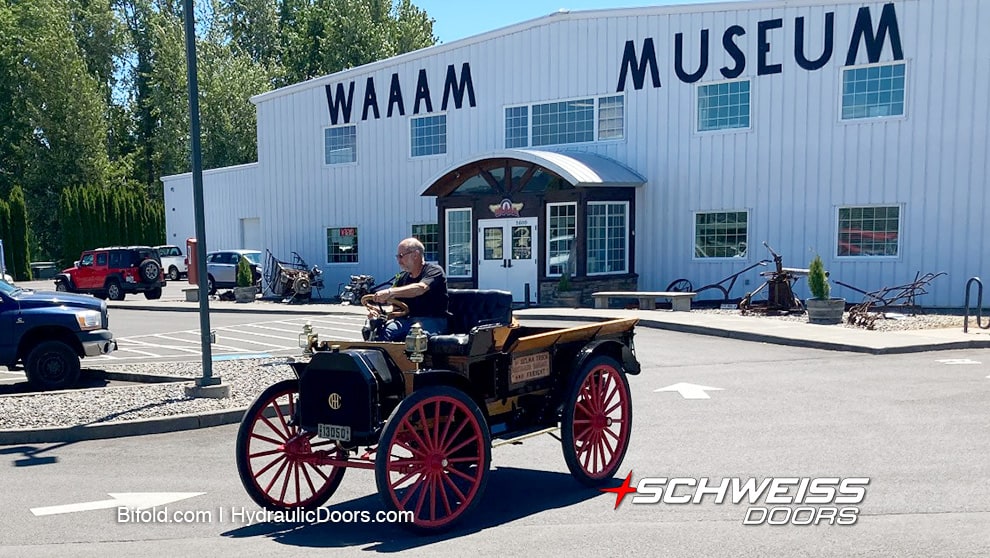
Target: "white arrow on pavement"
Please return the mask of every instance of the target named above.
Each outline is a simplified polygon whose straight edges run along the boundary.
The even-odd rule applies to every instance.
[[[111,493],[107,494],[113,499],[53,506],[32,508],[31,512],[36,516],[40,516],[121,507],[132,508],[141,510],[163,505],[205,494],[206,493],[161,493]]]
[[[711,399],[706,391],[722,390],[724,388],[710,387],[701,385],[686,383],[683,382],[654,390],[654,392],[677,392],[681,394],[684,399]]]

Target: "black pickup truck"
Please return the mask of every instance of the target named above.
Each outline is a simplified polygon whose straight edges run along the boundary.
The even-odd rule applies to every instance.
[[[0,363],[10,370],[22,363],[28,379],[34,388],[42,390],[71,388],[79,378],[82,357],[106,354],[116,350],[117,344],[108,328],[107,302],[88,295],[25,290],[0,280]]]

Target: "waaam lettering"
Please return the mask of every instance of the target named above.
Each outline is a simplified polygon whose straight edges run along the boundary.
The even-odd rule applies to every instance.
[[[448,65],[444,84],[440,111],[446,111],[452,98],[455,109],[461,109],[466,92],[469,106],[475,108],[476,102],[469,63],[463,63],[459,77],[453,65]],[[355,89],[355,81],[351,80],[347,85],[338,82],[335,87],[329,84],[325,86],[328,108],[332,125],[351,123]],[[412,107],[412,114],[429,113],[435,112],[429,79],[425,69],[419,69]],[[392,73],[388,88],[387,99],[384,103],[386,117],[391,117],[396,113],[401,116],[406,115],[406,106],[398,73]],[[361,120],[366,120],[370,117],[377,119],[381,118],[381,107],[374,77],[368,77],[365,82],[361,113]]]
[[[868,63],[879,62],[883,48],[888,40],[895,60],[904,60],[897,19],[893,2],[883,6],[878,22],[875,26],[869,6],[860,8],[853,28],[844,65],[853,65],[857,62],[861,45],[865,45]],[[641,55],[637,57],[635,42],[626,41],[616,92],[625,91],[627,78],[631,75],[636,91],[643,88],[648,71],[654,89],[661,87],[654,41],[652,37],[644,39]],[[794,21],[794,58],[798,66],[808,71],[815,71],[825,66],[832,59],[834,47],[834,12],[826,12],[822,23],[824,30],[824,42],[819,51],[808,55],[805,35],[805,17],[796,17]],[[700,60],[695,68],[684,68],[684,38],[682,32],[674,36],[674,71],[680,81],[687,83],[697,82],[707,74],[709,69],[710,29],[702,29],[700,35]],[[771,32],[784,26],[783,20],[778,18],[758,22],[756,33],[757,55],[757,76],[782,73],[782,66],[772,47]],[[748,62],[739,43],[748,31],[740,25],[732,25],[723,32],[720,45],[734,62],[717,70],[725,79],[733,79],[743,74]]]

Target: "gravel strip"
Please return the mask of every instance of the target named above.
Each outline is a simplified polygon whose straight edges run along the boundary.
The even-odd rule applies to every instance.
[[[872,321],[872,328],[856,325],[849,323],[849,312],[844,312],[842,323],[833,326],[856,329],[872,329],[876,331],[897,331],[946,328],[957,328],[962,329],[964,320],[963,316],[947,314],[930,314],[908,315],[896,313],[869,313],[869,321]],[[755,319],[768,319],[808,323],[807,313],[768,315],[752,312],[744,316]],[[702,313],[728,315],[741,315],[740,310],[702,309],[692,309],[692,313]],[[970,323],[974,323],[972,317]]]
[[[183,389],[192,382],[162,383],[77,390],[54,393],[16,395],[0,397],[0,430],[11,429],[17,430],[110,423],[187,414],[245,408],[267,387],[283,379],[295,378],[286,358],[225,361],[213,362],[213,376],[219,376],[231,389],[231,397],[224,399],[196,398],[187,397]],[[148,363],[100,367],[107,371],[129,372],[198,378],[202,376],[202,365],[196,363]]]

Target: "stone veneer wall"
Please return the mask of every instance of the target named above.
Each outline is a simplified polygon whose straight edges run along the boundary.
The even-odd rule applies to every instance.
[[[580,307],[594,308],[592,293],[602,291],[637,291],[638,274],[616,276],[599,276],[571,278],[572,290],[579,290],[581,294],[580,301]],[[558,279],[540,281],[540,306],[560,306],[557,296]]]

